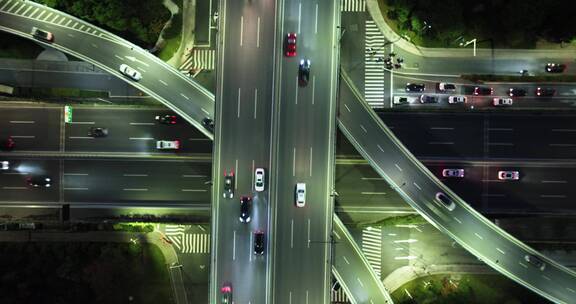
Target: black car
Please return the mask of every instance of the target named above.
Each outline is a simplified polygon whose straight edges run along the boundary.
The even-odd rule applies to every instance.
[[[567,66],[565,64],[549,63],[548,63],[545,68],[545,71],[549,73],[563,73]]]
[[[162,124],[171,125],[173,125],[177,123],[177,116],[175,115],[165,114],[167,115],[161,115],[155,116],[155,120]]]
[[[242,196],[240,199],[240,215],[239,220],[244,223],[248,223],[251,221],[252,203],[252,198],[248,196]]]
[[[92,137],[97,138],[106,137],[108,134],[108,130],[107,128],[97,127],[91,127],[88,135]]]
[[[437,201],[441,203],[444,207],[450,211],[453,211],[455,208],[455,203],[445,194],[441,192],[439,192],[435,195],[436,201]]]
[[[52,179],[48,176],[39,175],[37,176],[33,176],[29,177],[26,179],[27,183],[30,187],[37,188],[44,187],[42,188],[47,188],[51,187]]]
[[[254,254],[261,255],[265,254],[264,253],[265,241],[265,236],[263,231],[256,231],[254,234]]]
[[[510,97],[519,97],[526,96],[527,92],[525,89],[521,88],[510,88],[508,93]]]
[[[438,97],[430,95],[422,95],[420,98],[420,103],[437,103],[438,101]]]
[[[54,40],[54,35],[50,32],[44,30],[38,29],[40,28],[33,27],[31,33],[35,38],[46,41],[47,42],[53,42]]]
[[[224,188],[223,197],[226,198],[233,198],[234,194],[234,173],[233,171],[229,173],[224,172]]]
[[[0,142],[0,149],[4,151],[10,151],[14,149],[15,145],[15,143],[12,137],[8,137]]]
[[[214,132],[214,121],[210,118],[207,117],[202,120],[202,124],[204,127],[205,128],[211,132]]]
[[[525,261],[542,271],[545,269],[546,265],[541,259],[533,255],[525,255],[524,260],[525,258]]]
[[[421,83],[407,83],[405,88],[406,92],[423,92],[425,89],[425,84]]]
[[[535,92],[535,95],[539,97],[551,97],[555,95],[556,94],[556,90],[553,88],[546,88],[538,87]]]
[[[493,88],[489,87],[475,87],[473,93],[473,95],[482,95],[486,96],[494,94],[493,93]]]
[[[302,86],[307,86],[309,81],[309,77],[310,73],[311,63],[309,59],[301,59],[300,62],[299,66],[298,75],[299,85]]]

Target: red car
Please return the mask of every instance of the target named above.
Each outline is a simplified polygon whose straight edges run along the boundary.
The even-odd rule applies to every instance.
[[[285,48],[285,56],[288,57],[293,57],[297,55],[297,44],[296,46],[297,41],[297,37],[296,33],[289,33],[286,35]]]

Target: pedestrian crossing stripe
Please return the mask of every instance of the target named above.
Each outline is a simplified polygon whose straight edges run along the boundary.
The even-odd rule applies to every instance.
[[[348,298],[343,288],[339,288],[338,290],[332,290],[331,293],[331,303],[336,304],[342,304],[349,303],[349,302]]]
[[[184,70],[188,71],[193,69],[196,70],[198,69],[213,70],[215,69],[215,58],[216,54],[215,50],[211,49],[194,49],[190,57],[180,66],[180,70]]]
[[[381,228],[370,227],[363,230],[362,233],[362,250],[368,261],[371,266],[379,278],[381,274],[381,267],[382,245],[382,232]]]
[[[191,227],[188,225],[166,225],[164,230],[166,236],[178,250],[182,253],[210,253],[210,234],[195,233],[184,233]]]
[[[365,10],[365,0],[341,0],[341,11],[344,12],[364,12]]]
[[[382,62],[378,62],[378,58],[383,58],[385,55],[385,47],[386,40],[378,28],[373,20],[366,20],[365,25],[365,56],[364,97],[370,106],[374,108],[380,108],[384,107],[384,79],[385,75]]]

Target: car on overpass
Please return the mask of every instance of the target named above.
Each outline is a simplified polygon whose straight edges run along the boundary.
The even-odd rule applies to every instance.
[[[301,59],[299,66],[298,75],[299,85],[302,86],[306,86],[308,85],[310,72],[311,66],[311,61],[308,59]]]
[[[244,223],[248,223],[251,221],[252,205],[252,198],[249,196],[241,196],[240,201],[240,216],[239,218],[240,222]]]
[[[178,140],[171,140],[173,141],[167,140],[158,140],[156,144],[156,148],[160,150],[176,150],[180,149],[180,141]]]
[[[213,133],[214,132],[214,128],[215,126],[214,122],[211,118],[207,117],[205,117],[202,121],[202,126],[208,130]]]
[[[177,124],[177,117],[176,115],[166,114],[164,115],[159,115],[155,116],[155,120],[157,121],[161,124],[172,125]]]
[[[223,197],[226,198],[233,198],[234,196],[234,172],[232,171],[228,174],[225,170],[224,175],[224,186]]]
[[[285,42],[285,56],[288,57],[293,57],[297,55],[297,37],[296,33],[289,33],[286,35]]]
[[[527,262],[531,265],[542,271],[546,268],[546,264],[539,258],[537,256],[531,255],[525,255],[524,259]]]
[[[265,185],[265,172],[263,168],[256,168],[255,173],[255,182],[254,186],[256,191],[259,192],[260,192],[264,191]]]
[[[498,173],[497,175],[499,180],[519,180],[519,171],[498,171]]]
[[[40,29],[36,27],[33,27],[31,32],[32,36],[38,39],[48,42],[52,42],[54,41],[54,37],[53,33],[43,30]]]
[[[549,73],[563,73],[567,66],[565,64],[551,63],[547,63],[546,68],[545,66],[545,71]]]
[[[295,202],[297,207],[303,207],[305,206],[306,198],[306,184],[304,183],[297,183],[295,189]]]
[[[137,71],[133,68],[125,64],[121,64],[119,68],[119,70],[121,73],[135,81],[138,81],[142,79],[142,77],[141,73]]]
[[[254,254],[258,255],[262,255],[264,254],[265,242],[265,235],[263,231],[259,230],[257,230],[254,234]]]
[[[447,195],[442,192],[438,192],[435,196],[435,200],[441,204],[443,206],[450,211],[453,211],[455,208],[455,204]]]
[[[27,184],[31,187],[36,188],[47,188],[51,187],[52,180],[51,177],[43,175],[38,175],[34,176],[31,176],[27,178],[26,179]]]
[[[221,293],[221,304],[232,304],[232,287],[228,284],[226,284],[220,289]]]

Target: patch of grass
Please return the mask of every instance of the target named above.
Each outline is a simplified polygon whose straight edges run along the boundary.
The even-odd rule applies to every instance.
[[[503,276],[495,275],[435,275],[431,276],[419,278],[408,283],[395,291],[392,295],[395,304],[419,304],[423,303],[430,304],[459,304],[463,303],[472,304],[544,304],[549,302],[536,294],[510,280]]]
[[[154,227],[152,224],[146,223],[118,223],[113,225],[113,229],[117,231],[139,232],[143,232],[146,233],[154,231]]]
[[[181,34],[180,34],[175,37],[164,40],[164,45],[158,54],[158,57],[164,61],[166,61],[173,57],[174,53],[177,51],[180,46],[181,40]]]
[[[151,244],[111,243],[1,243],[0,247],[2,275],[0,277],[0,289],[3,304],[30,303],[95,303],[141,303],[145,304],[174,303],[172,291],[164,258],[157,247]]]

